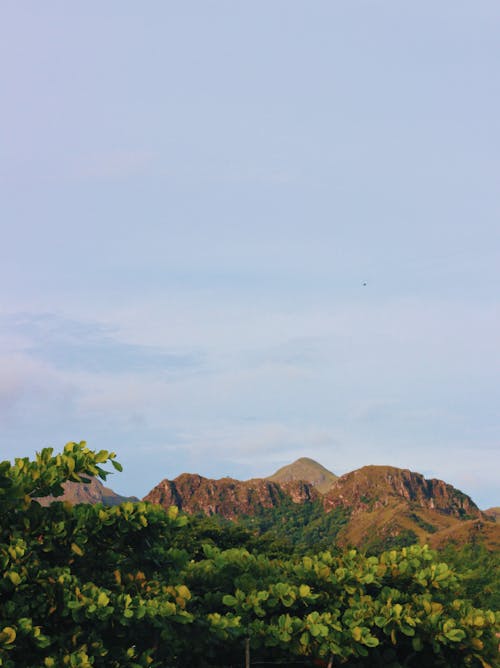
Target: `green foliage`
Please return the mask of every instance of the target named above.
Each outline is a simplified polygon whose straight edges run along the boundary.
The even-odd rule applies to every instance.
[[[45,508],[33,499],[44,494],[57,494],[65,480],[107,475],[100,465],[114,458],[113,452],[92,453],[84,443],[69,444],[59,456],[46,449],[32,462],[26,459],[0,463],[1,514],[0,519],[0,667],[11,668],[20,666],[104,668],[241,666],[247,645],[254,663],[278,661],[290,666],[321,660],[325,665],[414,667],[427,666],[487,668],[496,662],[499,613],[477,607],[481,569],[486,563],[484,553],[464,554],[452,567],[427,548],[415,545],[368,557],[351,550],[341,554],[328,550],[298,554],[300,539],[295,537],[294,553],[282,554],[265,529],[265,522],[276,518],[263,516],[262,531],[204,518],[189,518],[150,504],[126,502],[116,507],[78,505],[56,502]],[[283,547],[287,528],[297,536],[312,535],[323,530],[323,517],[312,503],[304,515],[283,524]],[[334,530],[343,518],[331,519]],[[307,534],[306,516],[313,527]],[[472,601],[463,595],[468,586]]]
[[[500,610],[500,551],[490,552],[481,543],[473,543],[461,547],[451,544],[445,547],[440,553],[440,557],[454,568],[457,573],[461,574],[461,592],[464,597],[472,601],[474,605],[493,609]]]
[[[410,513],[410,517],[416,524],[429,533],[434,533],[438,530],[436,526],[428,522],[416,513]]]
[[[30,497],[61,493],[64,480],[84,480],[96,475],[105,478],[106,472],[99,465],[114,459],[114,454],[103,451],[93,454],[84,444],[69,443],[61,455],[53,456],[51,449],[42,450],[34,462],[24,459],[1,464],[6,503],[2,504],[0,531],[0,563],[3,576],[0,580],[0,665],[10,668],[16,666],[146,666],[151,664],[155,648],[165,640],[171,648],[162,658],[175,652],[179,626],[192,621],[192,616],[186,609],[190,592],[170,574],[180,571],[187,558],[185,553],[168,547],[172,534],[187,520],[144,503],[127,503],[111,508],[55,502],[45,509]]]
[[[335,539],[340,530],[349,521],[350,511],[343,508],[337,508],[326,514],[320,501],[298,504],[289,499],[285,499],[281,504],[275,507],[262,510],[254,516],[240,518],[239,523],[254,532],[258,539],[255,545],[273,556],[288,556],[293,553],[301,554],[334,548]]]
[[[36,454],[35,460],[31,461],[27,458],[16,458],[14,464],[6,461],[0,463],[0,500],[3,507],[16,506],[22,500],[25,507],[29,505],[32,498],[52,495],[57,497],[63,493],[62,483],[68,480],[75,482],[88,482],[87,476],[95,476],[105,480],[108,473],[99,465],[110,461],[116,470],[121,471],[121,465],[115,461],[116,454],[103,450],[97,453],[90,451],[86,446],[86,442],[76,443],[67,443],[62,454],[53,455],[53,448],[45,448]]]
[[[367,554],[374,555],[379,554],[385,551],[409,546],[418,543],[418,538],[415,532],[411,529],[402,529],[404,530],[399,530],[393,534],[389,533],[382,535],[375,533],[366,542],[366,550]]]

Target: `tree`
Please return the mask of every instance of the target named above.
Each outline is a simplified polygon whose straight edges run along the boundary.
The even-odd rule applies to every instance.
[[[54,456],[51,448],[43,449],[32,462],[26,458],[0,464],[0,492],[3,497],[0,532],[0,562],[3,577],[0,581],[0,665],[8,667],[21,666],[145,666],[153,664],[152,655],[156,653],[163,660],[174,660],[178,635],[176,628],[193,620],[185,608],[191,594],[183,585],[170,584],[169,575],[180,570],[185,560],[184,552],[168,549],[170,537],[187,520],[177,517],[175,510],[169,513],[143,503],[126,503],[114,508],[56,502],[45,508],[33,498],[50,494],[56,496],[62,494],[62,483],[68,480],[84,482],[94,475],[105,480],[107,473],[101,466],[108,460],[119,470],[114,453],[91,451],[83,443],[67,443],[62,453]]]
[[[106,461],[121,470],[113,452],[93,452],[83,443],[68,443],[59,455],[46,447],[31,461],[26,458],[0,463],[0,667],[11,668],[22,666],[118,668],[208,666],[220,668],[255,661],[284,661],[291,667],[295,661],[323,661],[326,666],[391,666],[395,668],[424,666],[490,668],[496,661],[499,612],[479,609],[460,595],[461,577],[427,547],[411,546],[367,558],[353,550],[337,555],[329,551],[274,559],[265,553],[266,542],[255,541],[248,531],[198,518],[194,520],[152,504],[127,502],[111,508],[84,504],[74,506],[58,501],[42,508],[35,497],[61,494],[64,481],[84,482],[94,475],[106,479]]]

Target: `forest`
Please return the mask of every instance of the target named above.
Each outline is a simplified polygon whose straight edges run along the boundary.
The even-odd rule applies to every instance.
[[[500,629],[499,572],[498,554],[488,552],[479,544],[436,552],[407,540],[408,544],[375,546],[367,552],[337,548],[332,537],[344,520],[341,514],[330,514],[327,527],[313,505],[281,531],[275,531],[276,518],[266,517],[234,523],[183,515],[174,506],[168,510],[145,502],[126,502],[114,507],[56,501],[44,508],[36,499],[47,495],[60,496],[65,480],[84,483],[94,476],[106,480],[106,464],[122,470],[113,452],[94,452],[82,443],[68,443],[60,454],[46,447],[32,460],[26,457],[0,463],[0,666],[7,668],[77,666],[83,667],[222,668],[268,665],[362,668],[374,665],[396,668],[426,666],[495,668],[498,664],[498,633]]]

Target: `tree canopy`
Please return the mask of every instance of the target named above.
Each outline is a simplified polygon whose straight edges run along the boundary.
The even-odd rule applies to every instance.
[[[265,541],[257,541],[250,530],[189,517],[142,502],[126,502],[116,507],[55,502],[44,508],[35,499],[48,494],[58,497],[66,480],[85,483],[92,475],[106,479],[106,462],[121,470],[113,452],[93,452],[83,443],[68,443],[59,455],[46,447],[31,461],[27,458],[0,463],[0,602],[0,667],[11,668],[22,666],[71,666],[113,668],[209,666],[222,668],[266,661],[294,665],[322,661],[325,666],[430,666],[487,668],[496,664],[499,611],[483,609],[479,590],[464,597],[465,576],[426,547],[414,545],[368,557],[352,549],[343,553],[325,549],[317,553],[281,555]]]

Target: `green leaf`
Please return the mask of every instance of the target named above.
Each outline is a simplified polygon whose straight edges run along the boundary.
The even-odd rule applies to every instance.
[[[372,636],[367,637],[363,639],[363,644],[367,646],[368,647],[376,647],[379,645],[379,641],[376,637]]]
[[[109,602],[109,598],[105,592],[101,592],[98,597],[97,601],[98,605],[102,607],[107,606]]]
[[[85,554],[84,553],[80,546],[73,542],[71,545],[71,551],[77,555],[81,557]]]
[[[444,634],[447,639],[453,642],[459,642],[465,638],[466,634],[463,630],[459,629],[452,629]]]
[[[299,594],[301,598],[304,598],[310,596],[311,592],[311,590],[310,586],[305,584],[301,584],[299,587]]]
[[[16,586],[20,584],[21,582],[21,578],[19,574],[15,571],[11,571],[7,573],[7,575],[11,582]]]
[[[223,604],[229,606],[229,607],[233,607],[237,606],[237,600],[234,596],[230,595],[224,595],[222,600]]]

